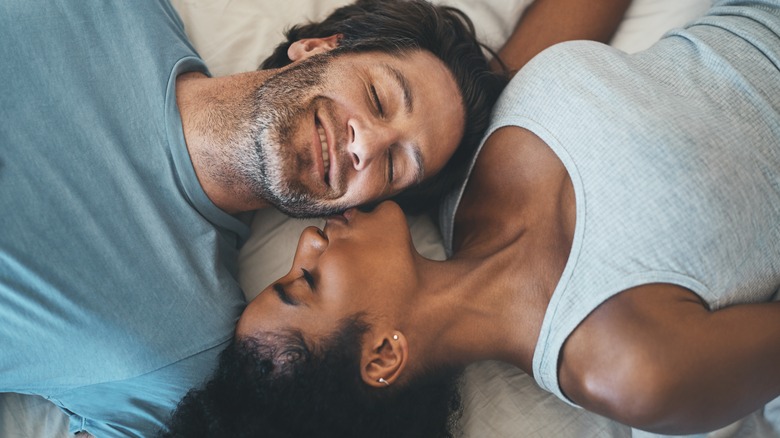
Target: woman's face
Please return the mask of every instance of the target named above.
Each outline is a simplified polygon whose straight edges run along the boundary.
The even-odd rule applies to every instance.
[[[372,323],[378,318],[391,317],[406,297],[417,290],[416,262],[419,256],[413,246],[404,214],[396,203],[384,202],[367,214],[350,208],[343,216],[329,217],[323,230],[310,226],[301,234],[290,272],[259,294],[247,307],[240,318],[236,332],[237,336],[250,336],[260,332],[289,328],[300,330],[304,335],[317,337],[330,334],[338,327],[341,320],[358,312],[365,313],[367,323]]]

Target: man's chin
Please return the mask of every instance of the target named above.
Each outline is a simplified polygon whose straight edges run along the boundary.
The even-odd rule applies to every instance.
[[[325,205],[320,202],[308,200],[280,200],[278,199],[271,203],[280,211],[289,216],[296,218],[318,218],[338,214],[347,208],[345,207],[336,206],[330,205]]]
[[[270,179],[266,179],[265,184],[257,184],[255,194],[260,197],[279,210],[289,216],[297,218],[315,218],[328,216],[339,213],[349,207],[333,199],[329,199],[325,193],[319,194],[312,191],[301,182],[295,181],[291,175],[287,175],[287,181],[294,181],[283,185],[277,181],[274,185]]]

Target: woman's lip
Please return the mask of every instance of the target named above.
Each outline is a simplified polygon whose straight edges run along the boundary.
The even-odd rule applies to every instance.
[[[348,223],[348,219],[345,216],[341,215],[331,215],[326,218],[326,227],[331,224],[335,223],[346,224]]]
[[[332,215],[326,218],[324,226],[322,228],[322,232],[325,234],[326,238],[330,239],[330,234],[334,228],[338,229],[341,225],[341,227],[346,226],[348,222],[346,218],[341,215]]]
[[[331,215],[326,218],[326,222],[323,230],[327,233],[329,226],[335,224],[344,225],[348,225],[354,216],[356,210],[353,208],[349,208],[341,214]]]

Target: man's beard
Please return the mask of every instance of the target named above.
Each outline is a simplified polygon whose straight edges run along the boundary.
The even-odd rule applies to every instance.
[[[336,213],[347,207],[328,205],[322,195],[318,196],[306,187],[298,173],[302,169],[313,169],[312,157],[308,154],[302,156],[296,153],[291,143],[298,124],[316,101],[312,97],[322,89],[325,73],[332,56],[325,54],[314,56],[271,77],[258,87],[252,102],[252,117],[248,141],[232,153],[237,172],[248,185],[253,195],[265,200],[286,214],[295,217],[309,217],[324,216]]]

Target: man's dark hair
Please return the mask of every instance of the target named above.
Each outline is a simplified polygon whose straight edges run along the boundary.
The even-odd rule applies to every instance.
[[[201,389],[192,389],[181,401],[168,425],[169,430],[160,434],[162,438],[203,437],[302,438],[334,437],[345,438],[399,438],[449,438],[461,411],[458,387],[459,370],[430,370],[403,383],[375,389],[361,380],[360,365],[362,338],[368,327],[358,315],[346,320],[334,334],[317,343],[307,342],[300,333],[293,331],[262,334],[251,338],[237,339],[221,354],[218,368],[210,381]]]
[[[293,42],[306,38],[321,38],[340,34],[338,52],[355,52],[378,51],[397,54],[416,49],[427,50],[443,61],[452,73],[461,92],[466,115],[464,135],[454,154],[438,175],[396,196],[395,200],[409,212],[418,212],[429,209],[437,198],[449,190],[464,177],[471,158],[488,125],[492,107],[506,84],[507,76],[491,72],[483,49],[496,55],[477,41],[472,21],[462,12],[455,8],[432,4],[425,0],[359,0],[354,3],[337,9],[323,21],[294,26],[286,32],[287,41],[279,45],[271,56],[262,63],[261,68],[278,68],[291,63],[286,52]]]

